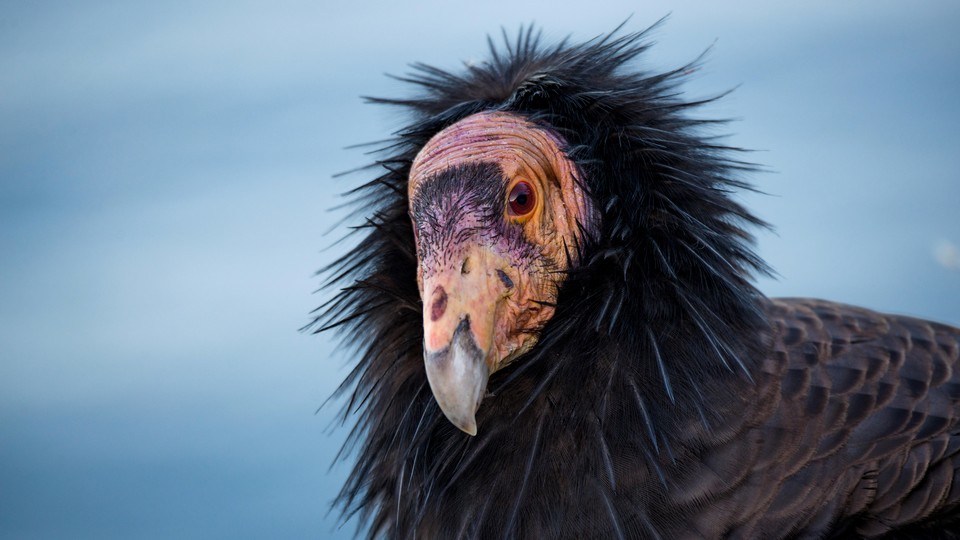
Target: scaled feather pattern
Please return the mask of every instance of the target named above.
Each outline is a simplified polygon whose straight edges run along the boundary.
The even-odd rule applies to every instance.
[[[751,228],[766,225],[731,198],[754,167],[706,131],[718,122],[696,119],[690,112],[708,101],[685,101],[678,87],[697,62],[665,73],[646,73],[635,61],[648,50],[646,32],[608,35],[580,44],[545,45],[530,27],[498,46],[491,42],[489,59],[454,73],[419,64],[405,80],[419,90],[414,98],[369,100],[405,109],[411,122],[379,151],[374,178],[353,191],[359,208],[371,209],[354,248],[326,270],[328,283],[340,291],[317,312],[316,330],[337,328],[358,353],[356,365],[341,386],[344,420],[355,422],[344,451],[357,460],[337,502],[346,516],[359,514],[370,538],[960,538],[960,329],[819,300],[766,298],[752,286],[752,276],[768,270],[752,249]],[[537,345],[489,379],[488,393],[477,413],[478,436],[470,437],[446,421],[427,385],[424,365],[422,304],[417,284],[417,256],[406,187],[412,161],[432,136],[468,116],[488,110],[518,114],[561,135],[597,213],[597,226],[570,248],[579,262],[564,275],[552,317],[540,330]]]

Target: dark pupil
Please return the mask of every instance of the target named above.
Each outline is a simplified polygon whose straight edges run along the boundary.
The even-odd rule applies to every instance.
[[[515,215],[524,215],[530,212],[534,203],[534,198],[531,187],[525,182],[520,182],[513,187],[511,191],[509,200],[510,206],[510,211]]]

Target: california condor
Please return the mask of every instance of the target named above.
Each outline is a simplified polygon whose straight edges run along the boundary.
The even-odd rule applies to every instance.
[[[643,33],[611,34],[580,44],[545,45],[530,28],[500,46],[490,44],[490,58],[455,73],[420,64],[405,80],[420,90],[412,99],[371,99],[408,111],[412,120],[381,151],[374,178],[353,192],[369,216],[355,247],[330,267],[330,283],[341,288],[317,316],[317,329],[339,328],[359,352],[359,361],[342,385],[345,418],[357,419],[347,446],[357,460],[338,501],[347,513],[359,512],[371,537],[408,538],[958,538],[960,529],[960,328],[820,300],[767,298],[752,285],[752,275],[768,270],[752,249],[751,228],[765,225],[731,197],[754,167],[703,129],[714,124],[689,114],[705,101],[685,101],[677,88],[695,63],[664,73],[645,73],[632,62],[649,48]]]

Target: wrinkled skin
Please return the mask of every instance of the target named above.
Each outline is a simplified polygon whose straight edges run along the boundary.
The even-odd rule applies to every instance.
[[[566,271],[576,263],[576,247],[583,239],[580,234],[591,229],[593,209],[588,208],[575,165],[564,153],[565,142],[554,133],[515,114],[485,111],[468,117],[436,134],[422,149],[412,165],[409,181],[410,213],[417,241],[418,283],[424,309],[424,358],[430,387],[447,418],[465,432],[476,435],[475,413],[484,395],[489,376],[535,345],[539,328],[553,315],[558,287]],[[515,212],[509,198],[518,182],[526,182],[530,189],[529,211]]]

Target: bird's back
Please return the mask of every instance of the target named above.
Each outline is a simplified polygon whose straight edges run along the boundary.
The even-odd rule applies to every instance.
[[[669,491],[674,505],[696,505],[693,529],[710,537],[725,529],[731,537],[817,537],[853,534],[871,537],[897,533],[907,528],[927,539],[933,533],[949,538],[960,526],[960,329],[908,317],[887,315],[851,306],[809,299],[776,299],[764,304],[773,329],[772,348],[753,383],[729,404],[726,424],[708,432],[692,429],[691,447],[703,449]]]

